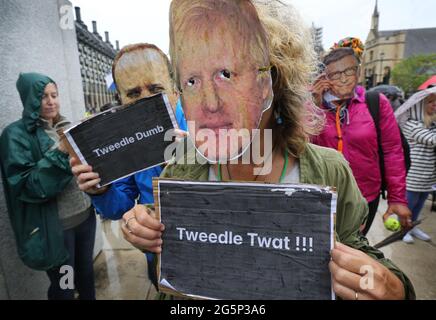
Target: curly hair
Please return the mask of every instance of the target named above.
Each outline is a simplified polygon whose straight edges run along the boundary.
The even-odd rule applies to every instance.
[[[268,34],[270,50],[270,61],[272,66],[273,86],[274,97],[273,106],[275,112],[280,114],[283,120],[283,124],[275,124],[273,130],[274,144],[282,148],[287,148],[293,156],[299,157],[304,150],[310,136],[320,134],[324,125],[324,113],[313,104],[311,95],[308,88],[317,70],[317,61],[310,32],[305,26],[296,10],[291,6],[287,5],[279,10],[274,10],[263,4],[257,4],[260,19]]]

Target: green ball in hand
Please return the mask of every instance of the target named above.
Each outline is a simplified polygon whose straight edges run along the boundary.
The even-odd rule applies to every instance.
[[[400,230],[401,226],[399,221],[395,218],[393,217],[389,217],[384,223],[386,229],[390,231],[396,232],[396,231]]]

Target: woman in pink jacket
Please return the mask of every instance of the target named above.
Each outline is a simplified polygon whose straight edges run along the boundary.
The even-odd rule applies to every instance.
[[[354,50],[350,47],[336,47],[324,58],[325,72],[318,77],[314,84],[312,92],[316,104],[326,113],[326,125],[322,133],[312,140],[316,144],[335,149],[342,153],[349,163],[361,192],[368,202],[369,212],[366,224],[362,231],[365,235],[369,230],[378,208],[382,179],[379,161],[377,131],[366,101],[364,88],[357,85],[360,68],[360,55],[363,47],[358,39],[352,39],[347,42],[359,50]],[[385,180],[387,185],[388,199],[388,209],[384,216],[384,219],[393,214],[398,214],[402,227],[411,227],[411,213],[407,206],[406,193],[406,171],[400,132],[392,109],[387,98],[380,94],[379,111],[382,149],[384,154],[385,170]]]

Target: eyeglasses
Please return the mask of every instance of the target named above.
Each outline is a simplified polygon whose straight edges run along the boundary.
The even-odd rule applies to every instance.
[[[349,77],[351,76],[355,76],[357,72],[358,68],[358,66],[353,66],[355,67],[350,67],[346,69],[343,71],[334,72],[329,74],[327,74],[327,78],[331,80],[338,80],[341,78],[342,74]]]

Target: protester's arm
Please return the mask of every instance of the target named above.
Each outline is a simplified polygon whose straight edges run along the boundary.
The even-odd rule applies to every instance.
[[[385,179],[387,184],[388,198],[389,205],[394,204],[401,204],[407,207],[406,190],[406,169],[400,131],[392,109],[387,98],[381,95],[380,98],[380,119],[381,141],[384,155],[385,169]]]
[[[160,176],[162,169],[158,166],[157,166],[118,181],[112,184],[106,192],[100,195],[92,196],[93,203],[97,211],[105,218],[113,220],[117,220],[121,219],[123,214],[134,206],[136,199],[138,204],[154,204],[153,191],[153,178]]]
[[[436,146],[436,132],[433,130],[427,129],[422,122],[417,122],[417,121],[412,124],[411,135],[410,135],[412,139],[416,141],[417,143],[433,147]]]
[[[161,247],[162,241],[161,237],[166,227],[157,219],[156,214],[151,205],[137,205],[123,215],[123,220],[124,222],[121,226],[122,231],[125,239],[138,249],[144,252],[160,253],[162,249]],[[177,177],[174,173],[176,160],[174,157],[165,168],[160,175],[161,178],[166,178]],[[125,226],[127,222],[129,226]]]
[[[360,227],[366,218],[368,210],[367,204],[360,192],[350,169],[344,160],[338,158],[338,162],[342,164],[336,173],[338,190],[336,229],[338,237],[340,242],[348,247],[356,249],[363,253],[367,256],[354,258],[355,253],[343,253],[339,264],[349,261],[361,261],[361,265],[358,265],[357,273],[359,273],[361,267],[366,264],[374,266],[375,276],[376,279],[389,280],[384,286],[374,292],[379,295],[375,297],[370,294],[368,295],[374,298],[382,298],[385,289],[391,289],[396,287],[396,281],[400,280],[404,288],[404,299],[415,299],[415,294],[413,285],[404,273],[388,259],[385,258],[382,252],[370,246],[367,239],[360,233]],[[348,251],[340,248],[339,252]],[[335,259],[338,260],[338,255],[336,252]],[[345,274],[341,271],[337,274]]]
[[[139,192],[134,177],[131,176],[114,183],[108,187],[107,191],[99,195],[92,195],[91,197],[93,205],[98,213],[105,219],[117,220],[121,219],[123,214],[135,206],[135,200],[138,196]]]
[[[30,142],[17,135],[10,134],[9,132],[3,132],[1,144],[1,150],[9,150],[1,155],[2,161],[7,181],[11,188],[16,194],[15,194],[21,201],[31,203],[42,203],[48,201],[60,193],[72,179],[72,175],[68,160],[68,155],[57,149],[46,152],[41,159],[36,160],[31,151],[32,150]]]

